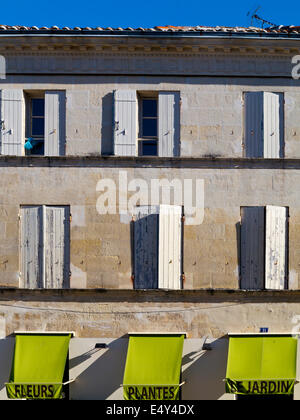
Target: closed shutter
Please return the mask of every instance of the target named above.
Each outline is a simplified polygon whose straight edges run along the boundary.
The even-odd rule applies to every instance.
[[[135,156],[137,153],[137,100],[136,91],[132,90],[116,90],[114,93],[114,154],[117,156]]]
[[[283,94],[279,93],[273,93],[265,92],[264,95],[264,158],[282,158],[283,156]]]
[[[162,289],[181,289],[181,277],[182,271],[181,266],[182,258],[181,254],[182,228],[182,208],[179,206],[161,205],[159,215],[159,274],[158,287]]]
[[[179,92],[159,92],[159,112],[158,127],[159,125],[158,134],[159,138],[158,142],[159,156],[162,157],[175,157],[180,155],[180,96]]]
[[[244,137],[245,157],[250,158],[258,158],[264,156],[264,92],[247,92],[244,97],[245,105],[244,111],[245,115],[245,132]]]
[[[45,156],[59,156],[65,154],[65,115],[66,99],[64,91],[46,91],[45,94]]]
[[[241,210],[241,288],[251,290],[260,289],[264,289],[265,262],[264,255],[265,233],[265,211],[264,207],[243,207]]]
[[[286,285],[287,265],[287,207],[267,206],[266,209],[266,289],[284,289]]]
[[[70,214],[68,206],[43,206],[23,206],[21,209],[21,279],[23,287],[28,288],[65,288],[69,287],[70,251],[69,252],[70,240]]]
[[[1,155],[7,155],[20,156],[24,155],[25,119],[25,104],[23,91],[19,89],[3,89],[1,92],[1,99],[0,110],[2,125],[0,130],[1,150]]]
[[[43,227],[42,206],[23,206],[20,213],[21,219],[21,237],[20,241],[21,249],[21,287],[26,288],[43,288],[43,275],[42,271],[43,263]]]
[[[158,240],[159,212],[158,207],[145,206],[141,206],[138,210],[137,216],[134,225],[134,283],[136,289],[158,289]]]
[[[53,288],[53,289],[69,287],[69,249],[70,237],[69,226],[70,216],[69,207],[46,206],[44,210],[45,227],[44,234],[44,280],[45,288]]]

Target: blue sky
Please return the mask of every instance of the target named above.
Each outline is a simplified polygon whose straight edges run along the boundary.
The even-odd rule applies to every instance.
[[[2,2],[0,18],[0,24],[34,26],[49,26],[56,25],[60,27],[64,26],[119,27],[152,27],[158,25],[189,25],[194,26],[198,25],[217,26],[250,26],[251,18],[247,16],[247,12],[255,10],[260,4],[261,8],[258,13],[265,19],[280,25],[300,25],[300,0],[283,1],[275,0],[223,0],[180,0],[152,0],[148,1],[138,0],[105,0],[71,0],[13,0]]]

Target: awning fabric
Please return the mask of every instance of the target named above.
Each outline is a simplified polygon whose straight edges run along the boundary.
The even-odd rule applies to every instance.
[[[62,397],[62,383],[71,335],[38,335],[23,334],[16,335],[14,355],[11,371],[10,380],[6,385],[7,394],[9,398],[16,399],[58,399]]]
[[[249,395],[253,394],[260,395],[284,394],[289,395],[293,394],[296,375],[297,347],[297,338],[289,336],[236,336],[230,337],[226,379],[226,392],[236,394]]]
[[[134,336],[130,336],[123,384],[124,400],[179,400],[180,391],[181,362],[183,349],[184,335],[138,335]]]

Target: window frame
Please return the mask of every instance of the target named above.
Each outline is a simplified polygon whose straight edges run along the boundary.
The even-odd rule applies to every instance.
[[[45,110],[45,91],[32,91],[26,92],[25,90],[25,109],[26,107],[25,113],[26,117],[25,122],[25,139],[31,138],[39,143],[43,143],[44,153],[39,154],[35,153],[31,153],[31,151],[25,151],[26,156],[45,156],[45,131],[43,136],[41,135],[32,135],[32,118],[39,118],[44,120],[44,128],[45,126],[46,115]],[[35,99],[44,99],[44,116],[32,116],[33,108],[32,101]]]
[[[159,92],[137,92],[138,98],[138,156],[148,157],[154,156],[158,156],[159,127]],[[144,105],[144,100],[155,100],[157,105],[157,112],[156,117],[144,117],[143,113]],[[144,120],[156,120],[156,136],[147,136],[143,135],[143,124]],[[156,154],[143,154],[143,146],[150,143],[155,143],[156,147]]]

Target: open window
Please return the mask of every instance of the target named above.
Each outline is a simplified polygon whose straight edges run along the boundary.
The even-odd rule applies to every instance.
[[[119,156],[147,156],[174,157],[180,155],[180,93],[169,91],[137,91],[129,89],[130,90],[118,90],[114,91],[114,112],[113,123],[114,155]]]
[[[144,94],[140,94],[138,104],[139,102],[139,143],[138,147],[140,156],[158,156],[158,95],[153,94],[149,96]]]
[[[45,96],[42,92],[34,94],[26,95],[26,130],[25,153],[27,155],[39,155],[43,156],[45,153]]]

